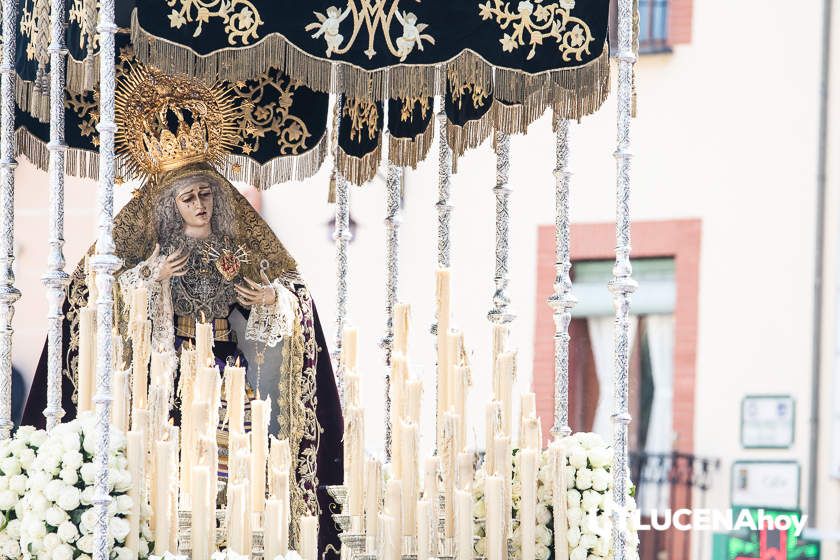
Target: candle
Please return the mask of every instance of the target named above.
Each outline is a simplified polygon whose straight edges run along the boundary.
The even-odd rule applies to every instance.
[[[277,555],[285,555],[285,552],[281,550],[280,541],[281,528],[280,524],[281,510],[280,499],[268,498],[265,503],[264,540],[264,558],[273,560]]]
[[[251,401],[251,448],[253,455],[251,475],[251,499],[254,512],[264,512],[266,479],[266,470],[268,450],[268,429],[271,412],[270,399],[256,399]]]
[[[495,474],[496,470],[494,456],[494,444],[495,438],[501,431],[501,412],[502,406],[499,400],[494,400],[486,404],[485,437],[485,472],[488,474]]]
[[[394,528],[396,523],[395,519],[391,516],[384,514],[380,516],[379,523],[381,530],[378,540],[380,544],[377,548],[382,551],[381,556],[382,560],[401,560],[400,547],[394,536],[398,533]]]
[[[358,331],[356,328],[348,326],[344,328],[342,339],[342,367],[346,370],[355,371],[357,368]]]
[[[299,523],[299,527],[301,547],[300,554],[303,560],[317,560],[318,532],[318,522],[317,517],[308,515],[300,516]]]
[[[457,526],[457,540],[456,544],[457,560],[473,560],[474,555],[473,538],[474,531],[473,522],[473,508],[471,491],[456,490],[455,495],[456,503],[455,503]]]
[[[493,390],[493,399],[500,399],[500,388],[498,385],[499,374],[498,376],[498,357],[506,350],[509,333],[509,328],[504,324],[494,324],[492,328],[491,355]]]
[[[148,368],[150,356],[151,336],[151,328],[149,320],[144,322],[136,322],[131,325],[132,339],[132,366],[133,370],[132,385],[132,392],[133,406],[140,409],[146,409],[148,405]]]
[[[145,480],[144,475],[145,453],[145,441],[142,432],[132,430],[126,433],[127,447],[126,452],[129,472],[131,473],[131,485],[129,489],[129,496],[132,501],[132,506],[128,516],[129,526],[129,533],[126,539],[126,547],[130,550],[139,550],[140,522],[141,511],[144,495]]]
[[[176,535],[171,533],[173,512],[171,508],[172,477],[176,474],[172,464],[173,450],[177,448],[174,441],[157,441],[155,447],[155,477],[153,483],[155,487],[155,501],[154,505],[155,515],[155,530],[154,534],[155,546],[155,553],[161,555],[165,552],[175,549]]]
[[[437,555],[437,535],[439,520],[439,466],[440,464],[438,456],[433,456],[425,459],[424,472],[424,480],[423,499],[429,503],[430,511],[430,533],[433,537],[429,543],[429,553],[433,557]]]
[[[402,528],[402,481],[394,479],[390,479],[387,483],[385,495],[385,515],[393,519],[389,528],[387,541],[393,544],[392,554],[394,554],[394,560],[399,560],[401,553],[401,546],[403,533]],[[386,556],[385,560],[392,560]]]
[[[541,449],[542,447],[542,432],[539,419],[535,417],[530,417],[522,421],[524,422],[521,424],[520,448]]]
[[[460,420],[458,430],[458,449],[463,449],[466,445],[466,406],[468,390],[471,383],[471,375],[469,366],[464,365],[458,366],[453,365],[454,373],[454,410],[459,416]]]
[[[290,506],[289,472],[287,470],[278,472],[277,477],[277,500],[279,504],[279,521],[278,536],[280,553],[284,555],[288,552],[290,519],[291,513]]]
[[[191,501],[192,505],[191,526],[191,560],[209,560],[215,544],[215,508],[208,502],[210,479],[210,474],[208,466],[193,466],[191,478],[192,484]]]
[[[114,374],[113,386],[114,390],[114,396],[112,414],[112,423],[119,431],[126,432],[128,429],[128,405],[129,389],[128,384],[129,380],[127,371],[117,370]]]
[[[536,516],[536,504],[538,452],[534,449],[519,449],[519,463],[521,483],[520,522],[520,529],[522,542],[520,560],[535,560]]]
[[[93,410],[92,401],[93,389],[95,385],[96,357],[96,312],[94,304],[90,303],[79,309],[79,339],[78,362],[78,401],[77,408],[79,413]]]
[[[504,496],[504,481],[502,477],[494,475],[488,475],[485,479],[486,534],[486,560],[506,560],[507,556],[505,531]],[[565,501],[565,488],[561,494]]]
[[[359,407],[352,407],[346,411],[347,417],[348,429],[345,433],[345,456],[349,456],[349,469],[346,474],[350,476],[346,479],[349,489],[348,497],[349,501],[349,514],[360,519],[364,514],[364,472],[365,466],[364,437],[364,410]]]
[[[241,367],[227,366],[224,371],[227,409],[229,432],[244,433],[244,414],[245,392],[245,368]]]
[[[515,353],[511,352],[505,352],[498,357],[498,380],[499,392],[495,397],[502,402],[502,430],[504,435],[508,436],[512,436],[512,405],[513,383],[515,376]]]
[[[392,428],[391,457],[391,462],[394,469],[397,473],[401,472],[401,458],[402,446],[400,440],[401,435],[399,427],[404,415],[404,390],[406,374],[406,364],[405,357],[401,355],[392,356],[391,367],[390,389],[391,399],[390,420]]]
[[[567,522],[566,475],[566,457],[565,446],[559,441],[554,441],[549,448],[549,464],[552,475],[553,491],[552,499],[553,511],[554,548],[556,560],[569,560],[567,536],[568,527]]]
[[[447,338],[450,320],[450,271],[446,268],[438,268],[436,275],[436,316],[437,320],[436,333],[437,363],[437,385],[438,389],[437,412],[438,440],[442,439],[443,418],[448,409],[448,370],[449,364]]]
[[[400,427],[401,431],[402,459],[402,468],[399,474],[402,482],[404,495],[402,515],[402,529],[405,536],[416,536],[416,505],[419,490],[418,471],[418,430],[415,424],[402,421]]]
[[[447,347],[447,358],[449,361],[449,365],[447,369],[447,396],[446,411],[454,407],[456,412],[460,412],[458,402],[461,397],[461,390],[458,369],[462,364],[463,334],[459,331],[453,330],[448,333],[446,341]]]
[[[345,372],[345,399],[344,403],[345,407],[356,406],[360,406],[360,387],[361,383],[359,374],[352,370]]]
[[[400,353],[405,357],[408,353],[408,337],[410,322],[410,305],[402,303],[397,303],[394,308],[394,338],[393,353]]]
[[[429,560],[431,556],[431,542],[433,535],[430,530],[432,517],[430,504],[428,500],[424,499],[417,502],[416,507],[416,521],[417,543],[417,560]]]
[[[474,479],[474,454],[471,452],[460,452],[457,457],[457,488],[460,490],[470,490]]]
[[[454,495],[456,471],[457,453],[456,442],[459,419],[457,414],[449,412],[444,415],[444,422],[442,434],[443,442],[441,456],[442,460],[444,501],[445,505],[445,534],[446,538],[454,537]]]
[[[197,322],[195,339],[196,345],[196,358],[198,367],[206,367],[215,362],[212,350],[214,339],[211,323]]]
[[[421,379],[408,380],[405,386],[406,400],[405,410],[407,419],[417,425],[420,425],[420,416],[422,404],[422,398],[423,388]]]
[[[381,484],[382,478],[381,463],[376,459],[367,459],[365,467],[365,475],[366,481],[365,488],[366,492],[365,497],[365,517],[366,533],[369,540],[375,539],[378,535],[379,507],[381,496]]]
[[[507,536],[511,536],[511,521],[510,514],[512,507],[511,485],[512,481],[512,453],[510,440],[510,436],[496,436],[494,444],[494,453],[496,464],[496,472],[503,479],[504,495],[503,511],[505,532]]]
[[[146,321],[148,317],[148,292],[147,288],[143,286],[139,286],[133,290],[131,307],[132,321],[142,323]]]

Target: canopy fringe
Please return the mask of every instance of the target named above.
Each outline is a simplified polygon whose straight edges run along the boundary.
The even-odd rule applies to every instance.
[[[352,184],[359,186],[372,180],[375,176],[380,165],[382,148],[380,143],[373,151],[360,158],[348,154],[339,147],[336,151],[336,160],[339,172]]]
[[[190,48],[149,34],[140,24],[135,10],[132,15],[131,40],[136,56],[141,62],[153,65],[168,73],[182,73],[197,77],[207,82],[246,80],[273,67],[281,70],[292,78],[317,91],[345,94],[349,97],[379,101],[387,96],[432,96],[442,93],[444,81],[436,79],[438,66],[442,66],[448,80],[453,83],[473,83],[510,104],[530,102],[533,96],[540,100],[542,110],[550,106],[556,95],[562,95],[561,89],[572,89],[580,99],[576,104],[563,103],[569,110],[576,109],[568,118],[578,119],[596,110],[603,101],[600,85],[609,71],[609,49],[606,43],[599,57],[583,66],[531,74],[515,69],[496,68],[473,51],[465,50],[452,59],[441,64],[427,65],[401,64],[379,70],[368,70],[346,63],[314,56],[301,50],[281,35],[271,35],[248,47],[221,50],[207,55],[199,55]]]
[[[397,166],[415,169],[419,163],[426,158],[431,147],[434,137],[434,126],[431,125],[436,119],[431,119],[425,131],[422,132],[413,137],[396,137],[392,134],[389,135],[389,158],[392,163]]]
[[[39,169],[47,171],[49,167],[49,151],[45,143],[24,128],[18,128],[15,133],[15,139],[16,155],[25,157]],[[98,180],[99,176],[99,155],[95,152],[73,148],[68,148],[65,152],[65,174],[76,177]]]
[[[18,107],[22,110],[27,112],[33,117],[39,121],[44,123],[49,122],[50,117],[49,94],[49,87],[44,88],[36,82],[25,80],[18,75],[16,75],[15,100]]]
[[[301,154],[295,155],[280,156],[262,164],[244,155],[229,155],[226,159],[224,167],[219,171],[231,181],[241,181],[260,189],[266,189],[274,185],[290,181],[303,181],[313,176],[323,164],[328,152],[328,134],[325,133],[313,148]]]

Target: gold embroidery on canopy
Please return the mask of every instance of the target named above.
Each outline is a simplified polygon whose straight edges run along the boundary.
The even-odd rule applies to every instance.
[[[378,130],[378,110],[375,103],[367,99],[351,98],[345,101],[342,113],[350,118],[350,139],[360,142],[363,131],[367,129],[368,139],[372,140]]]
[[[518,3],[516,12],[510,11],[510,4],[502,0],[488,0],[484,3],[479,3],[479,13],[483,20],[495,19],[502,31],[512,28],[512,33],[504,33],[500,41],[503,52],[512,52],[525,44],[526,32],[531,49],[525,59],[531,60],[535,55],[537,47],[542,45],[545,39],[554,39],[565,63],[571,61],[573,56],[578,61],[582,61],[584,54],[589,54],[589,45],[594,39],[588,24],[581,19],[569,15],[575,4],[574,0],[561,0],[549,3],[542,0],[523,0]]]
[[[248,0],[168,0],[167,5],[173,8],[169,15],[170,27],[179,29],[185,25],[198,22],[192,37],[199,37],[203,31],[203,24],[210,22],[211,18],[221,18],[225,24],[224,31],[227,35],[229,44],[234,45],[239,41],[243,45],[249,44],[250,40],[258,38],[258,27],[264,23],[253,3]],[[180,5],[179,9],[175,8]]]
[[[346,6],[343,10],[337,6],[328,7],[325,14],[315,11],[314,15],[318,21],[306,25],[305,31],[314,31],[312,37],[316,39],[323,37],[326,44],[326,56],[331,57],[333,53],[341,55],[347,53],[354,45],[362,30],[366,31],[368,42],[367,49],[363,52],[371,59],[377,54],[374,45],[378,32],[381,31],[390,54],[403,62],[415,48],[419,51],[424,50],[424,40],[434,46],[435,38],[424,31],[428,28],[428,24],[418,23],[416,13],[399,10],[400,0],[391,0],[390,4],[385,0],[357,0],[348,0]],[[342,23],[352,14],[352,28],[348,28],[350,34],[346,42],[342,30]],[[402,34],[393,39],[391,28],[394,17],[402,28]]]
[[[401,109],[400,118],[402,122],[413,121],[413,113],[415,105],[419,105],[422,118],[426,118],[430,109],[429,97],[425,96],[408,96],[404,97],[400,97],[401,105]]]

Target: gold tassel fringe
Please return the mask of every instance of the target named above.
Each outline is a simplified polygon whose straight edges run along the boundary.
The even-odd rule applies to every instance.
[[[392,163],[397,166],[415,169],[419,163],[426,158],[433,142],[435,128],[433,124],[436,120],[432,117],[425,131],[421,132],[412,138],[399,138],[389,134],[389,158]]]
[[[349,155],[339,147],[336,151],[336,159],[339,172],[352,184],[359,186],[370,181],[375,177],[381,161],[381,141],[374,151],[361,158]]]
[[[49,151],[46,144],[24,128],[18,128],[15,133],[16,155],[25,157],[39,169],[47,171],[49,167]],[[98,153],[80,149],[68,148],[65,152],[65,174],[71,176],[98,180],[99,174],[99,158]]]
[[[241,181],[260,189],[266,189],[274,185],[290,181],[302,181],[311,177],[320,169],[328,152],[328,134],[325,133],[313,148],[299,155],[277,157],[262,165],[247,156],[237,155],[229,155],[226,159],[224,167],[219,171],[231,181]]]

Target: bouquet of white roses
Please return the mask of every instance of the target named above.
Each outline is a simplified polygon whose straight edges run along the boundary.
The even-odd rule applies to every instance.
[[[19,428],[13,437],[0,441],[0,517],[0,558],[6,559],[19,558],[21,554],[20,543],[21,529],[21,522],[17,515],[16,506],[27,491],[28,483],[28,472],[36,457],[37,452],[46,439],[46,433],[29,426]]]
[[[95,420],[91,414],[84,414],[79,419],[57,426],[50,434],[38,437],[42,442],[27,472],[26,489],[14,508],[15,519],[20,523],[18,530],[12,531],[11,523],[4,529],[8,537],[13,538],[19,533],[20,557],[28,559],[89,560],[92,556],[94,545],[94,535],[97,518],[93,503],[95,474],[94,455],[96,443]],[[131,478],[125,453],[125,438],[120,432],[112,431],[109,458],[109,541],[112,559],[134,560],[148,556],[151,536],[147,521],[148,511],[144,511],[141,527],[139,550],[130,550],[124,546],[130,529],[127,517],[133,505],[127,493],[131,485]]]

